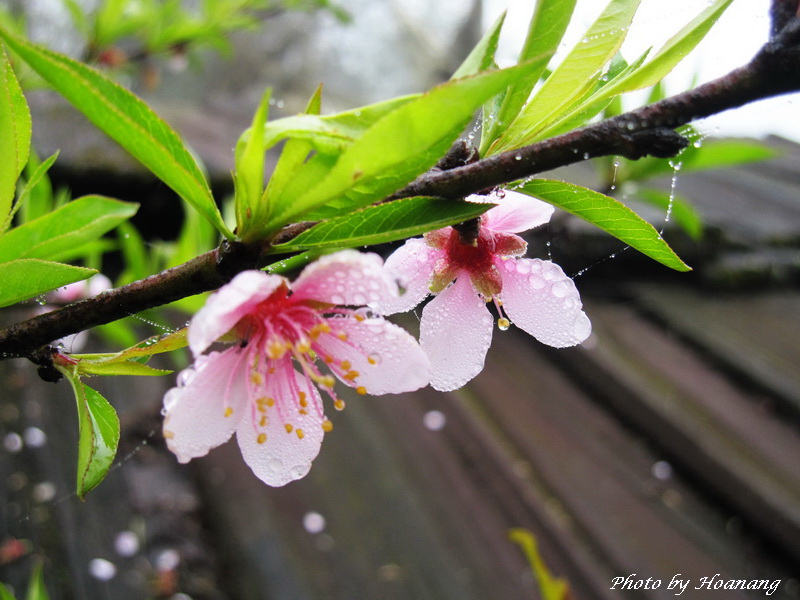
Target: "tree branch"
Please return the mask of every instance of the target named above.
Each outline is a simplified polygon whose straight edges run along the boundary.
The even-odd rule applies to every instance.
[[[472,158],[452,158],[449,169],[434,168],[394,194],[390,199],[420,195],[457,198],[596,156],[619,155],[633,159],[649,154],[660,157],[675,156],[687,142],[672,129],[697,119],[738,107],[753,101],[800,90],[800,20],[797,0],[772,0],[772,37],[749,63],[720,78],[659,102],[535,144],[472,162]],[[218,248],[181,265],[142,280],[33,318],[0,331],[0,358],[28,357],[38,364],[47,363],[48,350],[41,348],[56,339],[186,297],[218,288],[240,271],[259,267],[268,244],[251,245],[228,241]],[[308,222],[286,226],[277,236],[285,242],[309,227]]]

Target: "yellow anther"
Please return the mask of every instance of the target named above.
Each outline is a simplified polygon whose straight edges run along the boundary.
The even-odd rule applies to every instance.
[[[341,368],[345,371],[349,371],[351,369],[352,365],[350,361],[344,360],[340,363]]]
[[[329,432],[333,430],[333,424],[330,420],[326,419],[322,422],[322,428],[324,432]]]
[[[260,372],[252,372],[250,378],[252,383],[256,385],[261,385],[264,383],[264,379]]]
[[[298,428],[296,431],[297,436],[299,439],[303,439],[304,435],[304,431],[302,429]]]
[[[336,410],[340,411],[344,409],[345,407],[345,403],[342,399],[338,398],[337,397],[334,401],[334,406]]]
[[[278,359],[282,357],[286,352],[289,348],[289,345],[282,341],[274,340],[267,344],[266,351],[267,356],[272,359]]]
[[[173,439],[175,436],[174,432],[166,430],[163,430],[163,435],[165,439]]]
[[[275,374],[276,370],[276,368],[274,367],[269,367],[268,372],[270,374]]]
[[[296,349],[301,353],[308,353],[311,349],[311,345],[308,340],[302,340],[296,345]]]
[[[323,386],[329,388],[333,387],[335,384],[335,378],[331,375],[324,375],[326,376],[322,376],[319,380],[319,383]]]
[[[344,375],[344,379],[351,381],[352,381],[359,377],[359,372],[352,370],[350,371],[349,371]]]
[[[503,317],[502,317],[498,319],[497,323],[500,330],[505,331],[509,329],[510,327],[510,322],[507,318]]]
[[[359,386],[356,388],[356,392],[360,395],[366,395],[367,393],[367,391],[365,387],[363,386]]]
[[[332,356],[327,355],[323,357],[324,362],[327,364],[331,364],[336,361],[334,359]]]
[[[360,322],[362,322],[367,319],[366,318],[364,315],[356,313],[354,316],[355,319]]]
[[[262,416],[259,422],[259,426],[264,427],[266,427],[268,422],[268,420],[266,416]]]
[[[258,434],[257,438],[257,442],[258,444],[262,444],[266,442],[267,436],[264,432]]]
[[[226,417],[230,417],[233,413],[233,408],[231,407],[226,407],[224,412],[224,416]]]
[[[272,407],[275,405],[275,401],[274,398],[268,397],[270,398],[267,398],[265,403],[268,407]]]
[[[304,407],[308,406],[307,394],[305,392],[301,391],[300,391],[298,395],[299,395],[299,402],[300,406]]]
[[[372,356],[369,356],[368,359],[367,358],[369,364],[374,365],[378,363],[378,360]]]
[[[348,337],[348,335],[344,332],[338,332],[336,335],[339,339],[343,341],[347,341]]]
[[[299,414],[303,415],[307,415],[308,413],[308,411],[304,408],[302,408],[298,410]]]
[[[291,433],[293,431],[293,427],[291,424],[287,423],[286,422],[285,427],[287,433]]]

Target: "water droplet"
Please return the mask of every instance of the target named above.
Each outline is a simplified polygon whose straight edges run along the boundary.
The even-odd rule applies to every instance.
[[[669,480],[673,476],[673,471],[672,467],[669,462],[663,461],[659,461],[654,463],[651,469],[652,476],[657,479],[663,481]]]
[[[115,577],[117,570],[116,566],[111,562],[105,559],[97,558],[89,561],[88,569],[91,576],[101,581],[109,581]]]
[[[34,486],[32,493],[33,498],[36,502],[43,503],[52,501],[56,495],[56,486],[52,482],[46,481]]]
[[[331,297],[331,301],[335,304],[340,305],[345,303],[345,298],[342,296],[338,294],[333,294]]]
[[[532,288],[537,289],[541,289],[545,287],[545,281],[539,276],[535,275],[531,275],[528,280]]]
[[[558,281],[553,284],[551,290],[552,294],[557,297],[565,297],[569,291],[570,285],[565,281]]]
[[[35,298],[36,303],[42,306],[46,305],[46,300],[44,296],[42,295]]]
[[[429,431],[440,431],[446,426],[446,416],[440,411],[436,410],[432,410],[425,413],[423,417],[423,424]]]
[[[583,157],[584,160],[588,160],[590,157],[590,153],[588,152],[584,152]]]
[[[179,565],[181,561],[181,557],[177,550],[173,549],[166,549],[158,554],[155,560],[155,568],[160,572],[165,572],[174,571]]]
[[[36,427],[27,427],[23,434],[25,444],[33,448],[39,448],[44,446],[47,441],[47,436],[44,431]]]
[[[321,533],[326,528],[326,518],[316,511],[307,512],[303,517],[303,527],[308,533],[315,534]]]
[[[510,327],[510,322],[506,317],[502,317],[498,319],[497,323],[498,327],[501,331],[505,331],[509,329]]]
[[[139,551],[140,543],[137,535],[131,531],[121,531],[114,537],[114,546],[117,553],[121,556],[126,557],[130,557],[134,555]]]
[[[368,357],[370,364],[374,365],[378,365],[381,363],[382,359],[381,355],[377,353],[371,353]]]
[[[521,161],[523,157],[522,156],[521,154],[517,154],[513,157],[518,161]]]
[[[3,445],[6,450],[11,453],[17,453],[21,451],[23,447],[23,441],[22,437],[18,434],[13,432],[9,432],[3,439]]]

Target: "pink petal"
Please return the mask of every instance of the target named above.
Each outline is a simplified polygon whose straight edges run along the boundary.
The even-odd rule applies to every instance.
[[[352,370],[358,373],[356,380],[344,381],[354,387],[363,386],[369,394],[376,395],[414,391],[429,384],[430,368],[428,358],[417,342],[415,338],[403,329],[381,318],[369,318],[362,321],[348,318],[330,320],[336,329],[347,334],[347,340],[342,340],[334,335],[325,335],[320,337],[317,344],[324,353],[334,358],[339,364],[343,359],[349,362]]]
[[[581,343],[591,334],[591,323],[583,311],[579,293],[573,281],[554,263],[537,259],[509,259],[500,265],[503,277],[503,289],[500,295],[503,302],[503,307],[512,323],[535,337],[541,342],[554,347],[568,347]]]
[[[400,295],[382,302],[376,306],[376,310],[387,315],[411,310],[426,298],[430,292],[429,287],[436,262],[443,253],[429,246],[423,239],[415,238],[409,240],[388,257],[385,264],[385,272],[398,283],[401,289]]]
[[[253,310],[255,306],[267,298],[279,287],[286,282],[284,278],[259,271],[245,271],[240,273],[209,298],[204,307],[192,318],[188,334],[189,345],[194,355],[198,356],[213,343],[235,326],[238,321]]]
[[[380,302],[387,301],[397,295],[397,287],[393,280],[384,272],[382,259],[376,254],[359,252],[354,250],[345,250],[322,257],[305,268],[292,286],[294,299],[310,299],[338,305],[372,306]]]
[[[266,409],[267,424],[263,427],[259,424],[262,414],[252,407],[241,421],[237,429],[237,439],[244,459],[259,479],[272,486],[282,486],[294,480],[304,477],[310,469],[312,461],[318,454],[324,434],[322,424],[324,417],[318,409],[322,405],[318,390],[290,366],[288,377],[294,377],[297,388],[305,393],[309,399],[308,414],[302,415],[292,412],[290,420],[293,427],[291,432],[287,432],[284,421],[279,413],[278,403],[289,404],[294,394],[289,381],[273,382],[277,404]],[[287,377],[287,371],[277,373],[275,377]],[[265,439],[259,444],[259,434],[265,434]],[[298,436],[297,430],[302,430],[302,438]]]
[[[468,277],[462,276],[451,286],[438,295],[423,309],[420,333],[420,343],[431,361],[431,386],[440,391],[447,391],[460,388],[482,370],[492,336],[493,320],[484,302],[473,288]]]
[[[198,358],[193,368],[186,369],[178,375],[178,380],[184,385],[169,390],[164,399],[165,412],[164,433],[168,447],[184,463],[196,457],[204,456],[211,449],[228,440],[243,417],[247,405],[246,376],[247,355],[238,347],[233,347],[221,353],[217,352]],[[231,410],[226,417],[226,407]]]
[[[530,196],[514,191],[506,190],[500,195],[493,194],[488,197],[489,201],[499,204],[485,213],[483,225],[491,230],[509,233],[516,233],[526,231],[549,222],[554,210],[553,206]]]

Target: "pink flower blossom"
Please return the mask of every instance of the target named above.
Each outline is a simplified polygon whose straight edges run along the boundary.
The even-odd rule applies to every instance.
[[[503,311],[513,323],[545,344],[556,347],[573,346],[585,340],[591,332],[591,324],[583,311],[579,294],[572,280],[554,263],[537,259],[518,258],[526,252],[527,243],[516,234],[548,222],[553,210],[552,206],[520,193],[505,190],[486,197],[472,196],[467,200],[499,203],[481,217],[473,239],[461,228],[447,227],[408,241],[388,258],[385,265],[385,270],[405,288],[405,293],[380,304],[378,308],[384,315],[407,311],[418,305],[431,293],[437,296],[423,308],[420,329],[420,343],[431,361],[431,386],[442,391],[457,389],[477,375],[482,369],[492,336],[493,319],[485,304],[493,300],[501,316],[497,322],[501,329],[507,329],[510,324]]]
[[[196,359],[194,366],[179,374],[179,385],[165,395],[164,435],[168,445],[182,463],[203,455],[235,434],[245,460],[257,476],[269,485],[280,486],[306,475],[319,449],[324,433],[333,429],[325,415],[320,390],[332,399],[335,408],[341,410],[345,403],[333,393],[336,378],[363,394],[399,393],[418,389],[428,384],[430,363],[411,334],[379,317],[371,315],[367,308],[350,309],[338,305],[357,306],[387,301],[397,294],[396,284],[385,274],[380,257],[349,250],[326,256],[307,267],[292,285],[286,278],[257,271],[242,272],[220,289],[194,317],[188,331],[189,345]],[[218,339],[235,343],[227,350],[204,353]]]

